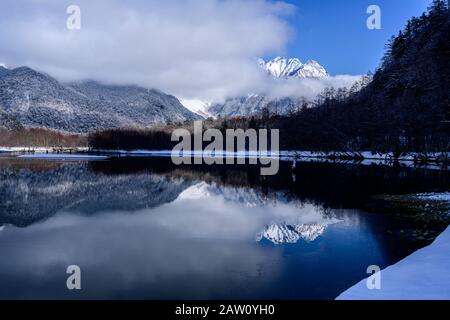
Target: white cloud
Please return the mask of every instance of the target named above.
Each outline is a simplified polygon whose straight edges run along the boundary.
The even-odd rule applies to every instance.
[[[336,88],[346,87],[349,88],[357,81],[361,79],[361,75],[339,75],[337,76],[331,76],[324,78],[316,79],[312,78],[300,79],[292,78],[294,79],[268,79],[264,84],[262,92],[267,92],[270,98],[287,97],[304,97],[308,99],[313,99],[327,88],[331,87]]]
[[[88,78],[110,83],[124,83],[156,88],[180,97],[191,99],[195,98],[211,101],[248,93],[265,91],[275,94],[309,89],[320,85],[316,83],[303,83],[300,88],[293,88],[294,84],[274,84],[258,69],[257,58],[270,54],[283,53],[293,33],[285,18],[296,10],[294,6],[281,2],[270,2],[266,0],[183,0],[122,1],[116,0],[76,0],[81,9],[81,30],[70,30],[66,28],[67,8],[73,1],[31,0],[8,0],[1,5],[8,10],[0,10],[0,59],[10,65],[26,65],[46,72],[64,81],[84,79]]]

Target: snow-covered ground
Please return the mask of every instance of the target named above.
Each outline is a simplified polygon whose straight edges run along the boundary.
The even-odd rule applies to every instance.
[[[77,159],[84,160],[101,160],[108,159],[108,157],[104,156],[87,155],[65,154],[32,154],[28,155],[22,155],[18,156],[18,158],[22,158],[41,159],[60,159],[79,160]]]
[[[301,161],[327,162],[331,160],[337,163],[346,163],[354,161],[362,165],[382,165],[391,164],[395,161],[406,167],[416,167],[416,160],[424,159],[423,155],[416,153],[405,153],[396,159],[392,153],[353,152],[355,153],[343,152],[322,152],[300,151],[279,151],[278,153],[270,154],[253,151],[230,152],[217,150],[212,153],[199,150],[192,151],[184,151],[177,156],[192,157],[209,157],[262,158],[277,158],[281,161],[290,161],[288,162]],[[67,152],[83,153],[90,152],[89,148],[85,147],[71,148],[65,148],[15,147],[0,147],[0,153],[69,153]],[[116,155],[128,157],[172,157],[172,150],[118,150],[98,149],[94,152],[109,155]],[[427,154],[427,161],[436,161],[431,163],[421,164],[421,168],[442,170],[443,166],[439,160],[445,158],[450,158],[450,153],[437,153],[433,154]]]
[[[380,153],[367,151],[355,152],[338,152],[340,151],[324,152],[300,151],[295,150],[289,151],[283,150],[278,152],[279,160],[291,161],[296,159],[300,160],[309,158],[314,159],[360,159],[363,161],[391,161],[396,160],[408,162],[424,158],[423,154],[415,153],[406,153],[402,154],[396,159],[392,153]],[[86,147],[68,148],[62,148],[28,147],[22,146],[20,147],[0,147],[0,152],[52,152],[60,150],[74,150],[81,152],[86,152],[90,149]],[[115,150],[99,149],[94,152],[107,153],[125,154],[134,155],[132,154],[162,155],[171,156],[172,150]],[[231,152],[218,150],[214,152],[216,156],[230,156],[234,155],[252,157],[257,157],[261,156],[261,152],[255,151],[249,151]],[[443,153],[431,153],[427,154],[427,160],[437,160],[441,158],[450,158],[450,153],[441,152]],[[197,150],[185,151],[185,155],[205,155],[205,151]],[[208,157],[212,154],[206,154]]]
[[[444,193],[434,193],[420,194],[417,196],[419,199],[433,201],[445,201],[450,203],[450,192],[446,192]],[[450,212],[449,213],[450,215]]]
[[[417,153],[408,153],[402,154],[397,160],[392,153],[354,152],[356,153],[344,152],[322,152],[300,151],[279,151],[278,155],[281,160],[291,161],[295,159],[310,158],[324,159],[337,158],[357,158],[367,160],[379,160],[388,161],[392,160],[411,161],[415,159],[420,159],[421,155]],[[171,155],[172,151],[170,150],[95,150],[96,152],[111,153],[136,154],[150,154]],[[216,150],[215,153],[217,156],[228,155],[244,155],[252,157],[257,157],[261,155],[261,152],[255,151],[247,151],[231,152],[223,150]],[[440,153],[428,154],[428,159],[433,160],[445,156],[450,157],[450,154]],[[198,155],[206,154],[208,156],[212,156],[204,151],[198,150],[193,150],[191,151],[184,151],[184,154],[189,155],[193,154]]]
[[[64,151],[75,150],[79,152],[84,152],[89,151],[87,147],[68,148],[50,147],[33,147],[19,146],[17,147],[0,147],[0,153],[18,153],[39,152],[41,153],[46,152],[44,153],[49,152],[49,153],[57,151]]]
[[[381,271],[381,290],[370,290],[367,286],[367,279],[363,280],[340,295],[337,300],[450,300],[450,227],[448,227],[431,245],[422,249],[417,251],[403,260]],[[418,195],[418,198],[431,201],[450,201],[450,193],[437,193],[435,194],[424,194]]]
[[[338,163],[347,163],[356,160],[362,165],[385,165],[398,161],[403,167],[416,167],[414,160],[422,158],[420,154],[414,153],[403,154],[400,158],[395,159],[392,153],[384,153],[360,152],[356,153],[336,152],[331,152],[327,153],[323,152],[297,151],[280,151],[271,155],[269,152],[269,157],[277,158],[281,161],[303,161],[326,162],[331,160]],[[228,157],[267,158],[268,154],[255,151],[237,152],[231,152],[218,150],[213,153],[199,150],[185,151],[177,156],[193,157],[191,156],[202,157]],[[173,154],[171,150],[105,150],[95,150],[95,152],[106,154],[117,154],[123,156],[144,156],[169,157]],[[421,166],[424,168],[442,170],[442,165],[435,163],[428,163]],[[438,153],[436,154],[428,154],[428,160],[436,160],[444,156],[450,157],[450,154]]]

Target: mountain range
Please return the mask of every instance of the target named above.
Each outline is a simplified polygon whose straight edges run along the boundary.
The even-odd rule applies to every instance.
[[[271,99],[267,96],[263,94],[254,94],[252,93],[245,96],[229,98],[223,103],[217,104],[212,104],[202,103],[195,105],[192,111],[202,115],[209,115],[215,117],[227,117],[251,115],[261,113],[263,109],[267,109],[270,113],[285,114],[295,111],[301,106],[309,103],[305,99],[290,97]],[[292,80],[299,79],[318,79],[328,77],[329,75],[325,68],[314,60],[310,60],[303,64],[298,58],[289,58],[278,57],[267,62],[260,58],[258,62],[261,69],[269,76],[278,79]]]
[[[0,67],[0,128],[12,129],[20,127],[40,127],[60,130],[68,132],[85,133],[99,129],[122,128],[145,128],[157,124],[222,116],[238,116],[256,114],[267,108],[272,113],[287,114],[306,102],[300,99],[292,98],[270,99],[264,95],[250,94],[243,97],[230,98],[222,104],[213,104],[200,101],[180,101],[175,97],[154,89],[148,89],[133,85],[109,85],[90,80],[77,82],[63,83],[47,74],[25,67],[8,69],[3,63]],[[311,60],[304,64],[295,58],[289,59],[278,57],[270,61],[259,60],[259,67],[271,77],[288,79],[311,78],[321,78],[329,76],[326,70],[316,62]]]

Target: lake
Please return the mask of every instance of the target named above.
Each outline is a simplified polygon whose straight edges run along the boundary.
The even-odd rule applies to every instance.
[[[373,196],[380,194],[407,194],[446,190],[450,187],[449,171],[406,168],[399,165],[388,166],[360,165],[351,163],[299,162],[294,173],[288,163],[282,163],[279,175],[260,177],[258,166],[173,166],[169,158],[116,158],[102,161],[21,159],[2,155],[0,164],[0,299],[237,299],[332,299],[367,276],[367,267],[377,265],[383,269],[431,242],[404,236],[404,230],[431,228],[394,215],[379,211],[371,205]],[[81,269],[81,290],[68,290],[66,268],[77,264]]]

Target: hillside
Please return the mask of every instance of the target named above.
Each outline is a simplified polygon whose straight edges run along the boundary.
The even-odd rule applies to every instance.
[[[21,125],[28,127],[34,127],[63,130],[69,132],[85,133],[98,129],[126,127],[147,127],[157,123],[166,123],[172,121],[181,121],[200,118],[182,106],[176,98],[156,90],[152,90],[134,86],[115,86],[101,84],[93,81],[65,84],[59,82],[50,76],[27,67],[21,67],[10,70],[0,66],[0,127],[12,128]]]

